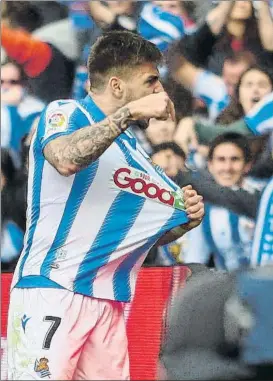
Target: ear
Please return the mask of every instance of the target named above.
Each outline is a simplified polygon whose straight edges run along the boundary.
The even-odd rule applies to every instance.
[[[244,171],[243,171],[245,175],[248,174],[252,167],[252,164],[254,163],[250,162],[246,164],[244,168]]]
[[[116,77],[111,77],[109,80],[109,87],[113,95],[114,96],[119,99],[123,98],[125,91],[125,83],[120,78]]]

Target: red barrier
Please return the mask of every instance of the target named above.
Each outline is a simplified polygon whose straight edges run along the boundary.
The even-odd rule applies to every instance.
[[[143,268],[139,275],[136,288],[136,294],[133,302],[127,305],[125,309],[127,324],[131,370],[131,380],[156,380],[156,364],[159,352],[162,332],[162,322],[166,301],[173,296],[177,288],[183,286],[187,273],[187,268],[183,266],[179,267],[159,268]],[[12,276],[12,274],[2,274],[1,283],[2,294],[1,305],[1,334],[2,338],[1,343],[1,380],[7,380],[7,365],[6,334],[7,318],[9,299],[9,292]]]

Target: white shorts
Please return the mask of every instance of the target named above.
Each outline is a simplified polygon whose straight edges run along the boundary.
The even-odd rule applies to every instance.
[[[8,364],[9,380],[41,380],[45,379],[62,380],[129,380],[129,362],[126,332],[122,303],[83,296],[66,290],[52,289],[15,289],[11,293],[8,323]]]

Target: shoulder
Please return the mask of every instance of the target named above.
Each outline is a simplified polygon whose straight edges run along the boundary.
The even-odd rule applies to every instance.
[[[67,125],[71,123],[79,126],[80,127],[86,126],[89,122],[86,116],[81,109],[78,102],[74,100],[58,100],[50,103],[46,108],[44,112],[44,123],[52,125],[59,127]]]

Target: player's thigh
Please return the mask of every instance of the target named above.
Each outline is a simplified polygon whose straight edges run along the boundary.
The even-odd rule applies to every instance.
[[[11,294],[11,300],[9,312],[8,333],[8,351],[9,379],[43,379],[50,378],[56,380],[68,380],[72,379],[82,347],[85,341],[88,330],[85,325],[82,329],[77,325],[81,312],[81,296],[76,296],[72,293],[65,290],[51,289],[14,289]]]
[[[75,374],[73,379],[78,380],[129,380],[129,366],[128,343],[124,315],[124,311],[122,303],[109,301],[98,300],[94,299],[93,303],[97,301],[99,310],[101,311],[100,318],[93,330],[90,334],[82,350]]]

